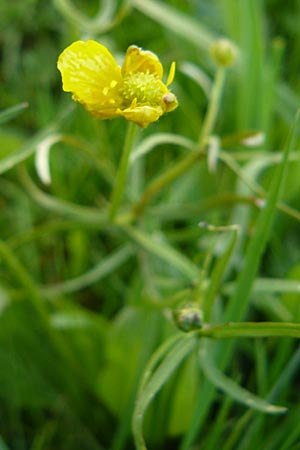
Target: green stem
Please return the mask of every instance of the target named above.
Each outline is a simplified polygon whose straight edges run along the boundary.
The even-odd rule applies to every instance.
[[[213,86],[212,87],[209,105],[205,116],[199,137],[198,141],[200,148],[203,148],[206,144],[209,137],[215,125],[218,113],[225,80],[226,70],[224,67],[219,67],[217,70]]]
[[[142,195],[140,199],[134,207],[133,210],[133,216],[137,217],[142,213],[145,207],[149,201],[167,185],[174,180],[184,173],[191,167],[195,164],[195,162],[205,156],[205,152],[197,150],[190,153],[170,168],[165,172],[158,178],[153,181],[147,188]]]
[[[219,68],[216,74],[215,80],[212,88],[210,101],[200,134],[198,144],[193,152],[190,153],[164,172],[161,176],[152,182],[146,189],[139,200],[133,208],[133,216],[136,217],[142,213],[145,207],[156,194],[162,191],[162,189],[189,169],[200,159],[206,155],[205,149],[207,141],[215,125],[216,120],[220,105],[220,102],[225,79],[225,68]]]
[[[125,140],[121,159],[113,191],[112,191],[110,211],[109,212],[109,217],[111,221],[114,221],[116,215],[120,205],[125,188],[126,184],[130,153],[133,147],[136,135],[137,130],[137,126],[133,122],[129,122],[128,125],[127,132]]]

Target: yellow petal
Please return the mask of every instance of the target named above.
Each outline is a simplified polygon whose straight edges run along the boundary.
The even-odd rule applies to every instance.
[[[62,76],[63,86],[64,91],[73,93],[73,99],[81,103],[93,114],[99,117],[108,118],[117,116],[116,110],[121,103],[120,91],[122,83],[121,71],[116,61],[109,51],[102,45],[95,41],[90,40],[86,41],[76,41],[64,50],[59,57],[57,64]]]
[[[158,58],[155,54],[150,51],[145,51],[134,45],[128,47],[125,58],[122,68],[122,74],[125,75],[131,73],[135,73],[140,72],[156,74],[159,79],[162,79],[163,73],[163,68]]]
[[[118,110],[119,115],[123,116],[126,119],[135,123],[139,126],[143,128],[147,127],[151,123],[157,121],[163,113],[162,108],[158,107],[153,107],[145,105],[146,106],[140,106],[133,108],[127,108],[122,111]]]
[[[166,84],[166,86],[169,86],[173,81],[175,76],[176,64],[173,60],[173,62],[171,64],[169,72],[168,77]]]

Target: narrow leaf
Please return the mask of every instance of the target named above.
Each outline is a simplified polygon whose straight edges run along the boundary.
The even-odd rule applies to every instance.
[[[218,291],[223,277],[228,264],[236,242],[237,236],[237,230],[233,230],[233,235],[229,243],[228,247],[222,256],[218,260],[212,272],[210,279],[210,283],[207,290],[205,294],[204,303],[204,319],[206,322],[210,322],[213,304],[216,295]]]
[[[137,9],[162,25],[186,40],[192,43],[206,52],[208,48],[214,39],[214,36],[205,26],[194,20],[190,17],[162,2],[150,0],[130,0],[130,3]]]
[[[24,102],[25,103],[22,103],[12,107],[0,112],[0,124],[2,124],[12,119],[23,111],[29,106],[28,103]]]
[[[200,351],[200,360],[202,369],[207,378],[211,381],[211,383],[237,401],[253,409],[255,409],[268,414],[279,414],[288,411],[285,407],[276,406],[269,403],[263,399],[253,394],[244,388],[240,386],[231,379],[226,376],[218,369],[215,366],[211,360],[207,345],[203,345]]]
[[[50,134],[57,132],[61,123],[70,113],[73,109],[69,108],[58,115],[57,119],[51,124],[47,127],[38,133],[31,139],[22,146],[19,150],[12,154],[7,157],[0,160],[0,174],[1,174],[9,170],[32,155],[36,150],[37,145],[41,142]]]
[[[64,282],[51,285],[47,287],[46,286],[41,288],[42,294],[49,298],[68,293],[75,292],[94,283],[107,276],[114,271],[127,260],[133,253],[133,249],[131,245],[127,245],[121,247],[114,252],[104,258],[96,265],[88,271],[77,277]]]
[[[198,334],[203,337],[209,337],[217,339],[234,338],[249,338],[272,337],[300,338],[300,323],[286,322],[236,322],[227,324],[204,328],[198,331]]]
[[[168,144],[177,145],[186,148],[190,150],[195,150],[195,144],[189,139],[183,136],[170,133],[157,133],[147,137],[139,143],[133,151],[130,156],[130,162],[131,164],[141,157],[152,151],[156,147],[163,144]]]
[[[183,255],[174,248],[164,241],[157,241],[151,236],[147,234],[142,231],[137,229],[130,226],[124,226],[124,229],[131,239],[142,247],[146,250],[163,260],[178,270],[187,278],[191,281],[197,280],[199,276],[199,270],[197,266],[193,264],[190,260]]]
[[[145,373],[148,373],[147,380],[139,394],[133,416],[132,426],[135,443],[137,450],[147,450],[142,431],[143,421],[146,410],[149,404],[156,394],[167,381],[179,365],[187,356],[191,352],[195,345],[196,341],[196,336],[192,333],[184,336],[176,342],[171,351],[169,351],[164,359],[153,374],[149,377],[150,371],[147,367]],[[153,360],[150,360],[150,365],[153,366]]]
[[[261,212],[258,218],[254,233],[250,241],[247,249],[242,271],[238,277],[236,289],[228,305],[225,316],[225,320],[240,320],[245,313],[248,305],[248,299],[259,265],[261,256],[265,248],[269,235],[276,208],[280,195],[280,190],[285,170],[288,160],[289,153],[292,147],[295,137],[300,114],[298,112],[293,126],[289,134],[286,144],[281,163],[278,167],[273,179],[266,205]]]

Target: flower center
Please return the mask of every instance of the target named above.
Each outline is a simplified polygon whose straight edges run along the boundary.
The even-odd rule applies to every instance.
[[[161,104],[163,95],[166,93],[165,87],[159,78],[155,74],[142,72],[138,72],[134,73],[129,73],[124,77],[123,82],[123,96],[125,104],[125,107],[129,107],[132,101],[136,99],[138,105],[143,105],[156,106]]]

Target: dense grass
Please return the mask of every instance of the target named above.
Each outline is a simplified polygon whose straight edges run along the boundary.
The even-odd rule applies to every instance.
[[[0,124],[0,450],[90,450],[161,449],[284,450],[300,448],[299,368],[300,306],[299,172],[300,166],[297,108],[299,104],[300,41],[299,36],[300,7],[297,2],[272,0],[167,0],[91,1],[75,0],[17,0],[0,4],[1,43]],[[120,118],[109,121],[97,121],[63,92],[55,61],[62,50],[74,40],[91,38],[103,43],[121,61],[129,44],[137,44],[158,54],[166,73],[173,60],[178,66],[172,89],[179,99],[179,108],[138,133],[130,159],[126,189],[113,221],[110,206],[128,123]],[[239,57],[234,65],[227,70],[223,81],[208,49],[219,36],[229,38],[237,45]],[[36,167],[35,152],[49,137],[53,143],[50,154],[51,184],[44,184]],[[179,328],[199,325],[202,319],[205,325],[186,333]]]

